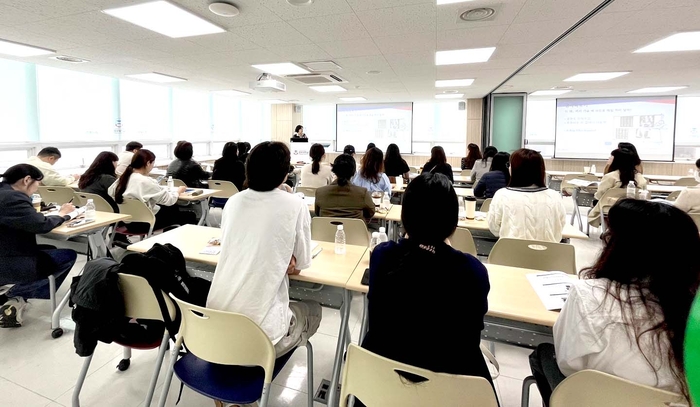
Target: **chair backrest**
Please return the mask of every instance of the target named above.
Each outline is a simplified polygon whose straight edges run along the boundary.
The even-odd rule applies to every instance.
[[[681,192],[682,191],[675,191],[671,193],[666,197],[667,202],[668,201],[673,202],[677,199]]]
[[[699,229],[700,229],[700,212],[691,212],[687,214],[693,219],[693,220]]]
[[[468,229],[458,227],[455,231],[452,236],[449,237],[452,247],[458,250],[475,256],[477,255],[477,251],[474,240],[471,233]]]
[[[664,407],[676,405],[688,405],[681,395],[637,383],[599,371],[589,370],[583,370],[570,375],[556,387],[550,399],[549,407],[567,407],[571,406],[590,407]]]
[[[212,196],[215,198],[229,198],[239,192],[238,188],[232,182],[228,181],[213,180],[209,180],[208,183],[209,189],[219,190],[219,192]]]
[[[75,192],[75,198],[74,203],[78,206],[83,206],[87,204],[88,199],[92,199],[95,206],[96,211],[113,213],[114,211],[113,207],[101,196],[93,193]]]
[[[298,193],[302,193],[307,197],[315,197],[316,189],[318,188],[311,187],[307,187],[297,186],[296,188],[296,192]]]
[[[576,186],[568,182],[574,179],[579,179],[587,181],[594,182],[598,181],[600,179],[596,175],[592,174],[566,174],[563,179],[560,186],[560,192],[564,195],[571,195],[572,190]]]
[[[348,396],[353,395],[369,407],[444,406],[475,407],[498,407],[494,391],[488,381],[483,377],[438,373],[397,362],[383,357],[352,344],[348,348],[343,374],[340,399],[340,407],[346,407]],[[400,371],[416,375],[427,380],[414,384],[401,376]]]
[[[318,241],[331,242],[335,242],[335,235],[338,225],[343,225],[346,237],[346,244],[362,246],[369,246],[370,238],[365,222],[360,219],[321,217],[313,217],[311,224],[311,231],[312,239]]]
[[[146,279],[142,277],[128,274],[119,273],[119,283],[125,303],[125,316],[129,318],[156,320],[163,321],[164,319],[158,301],[152,288]],[[168,310],[171,320],[174,320],[176,316],[176,307],[172,301],[166,294],[161,291],[162,296]]]
[[[674,186],[697,186],[699,183],[693,178],[695,177],[685,177],[678,179],[674,184]]]
[[[39,186],[38,191],[44,203],[55,203],[61,205],[70,202],[74,197],[75,192],[72,188],[68,187],[56,186]]]
[[[133,198],[123,197],[124,200],[122,204],[118,204],[121,214],[126,214],[131,215],[131,218],[124,223],[137,222],[149,223],[150,225],[149,237],[152,232],[155,224],[155,216],[151,210],[140,200]]]
[[[516,267],[547,271],[561,271],[571,274],[577,274],[575,252],[574,246],[569,244],[507,238],[501,238],[494,246],[489,256],[489,263],[493,264]]]
[[[489,211],[492,200],[492,198],[488,198],[486,199],[485,199],[481,206],[480,211],[483,212],[487,212]]]
[[[412,174],[420,174],[421,168],[422,167],[416,166],[410,166],[409,169],[409,173]]]
[[[619,200],[627,197],[626,188],[612,188],[605,192],[599,201],[600,211],[602,214],[606,215],[611,207]]]
[[[173,181],[174,187],[178,187],[183,186],[187,187],[187,186],[182,180],[176,179],[174,177]],[[162,186],[166,186],[168,177],[163,177],[165,178],[161,179],[160,184]]]
[[[178,299],[171,295],[177,304],[182,314],[182,322],[179,333],[188,350],[199,358],[211,363],[226,365],[251,366],[261,366],[265,372],[265,384],[271,384],[276,355],[273,345],[264,331],[249,318],[241,314],[210,309],[194,305]]]

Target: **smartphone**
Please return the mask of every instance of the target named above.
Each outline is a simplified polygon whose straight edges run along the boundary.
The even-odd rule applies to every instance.
[[[368,268],[366,268],[363,275],[361,282],[362,285],[369,286],[370,278],[370,269]]]
[[[157,182],[159,185],[164,178],[165,180],[165,176],[163,175],[161,176],[159,176],[156,181],[157,181]]]
[[[75,227],[81,226],[86,224],[91,223],[95,221],[94,219],[78,219],[71,221],[67,226],[72,228]]]

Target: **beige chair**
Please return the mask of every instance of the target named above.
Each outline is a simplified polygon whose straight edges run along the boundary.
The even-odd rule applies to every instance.
[[[480,211],[481,212],[488,212],[490,208],[491,203],[493,199],[492,198],[489,198],[485,199],[481,206]]]
[[[681,395],[637,383],[599,371],[589,370],[583,370],[570,375],[556,387],[550,399],[550,407],[652,407],[687,406],[688,404]]]
[[[350,245],[369,246],[370,236],[364,221],[360,219],[321,217],[313,217],[311,224],[311,234],[312,240],[328,242],[335,242],[335,236],[338,225],[343,225],[346,237],[346,244]]]
[[[296,189],[296,193],[303,193],[305,197],[315,197],[316,189],[318,188],[311,187],[307,187],[297,186]]]
[[[75,192],[72,188],[68,187],[54,186],[38,186],[38,192],[41,196],[43,202],[47,204],[54,203],[60,205],[67,203],[74,199]]]
[[[113,207],[101,196],[96,194],[91,193],[75,192],[74,195],[75,195],[74,204],[77,206],[86,206],[88,199],[92,199],[95,206],[96,211],[103,212],[113,213],[114,211]]]
[[[115,228],[109,241],[107,246],[114,240],[114,236],[118,233],[130,236],[139,236],[143,238],[147,238],[151,236],[154,231],[155,221],[156,223],[155,215],[145,203],[137,199],[124,197],[123,203],[118,205],[121,214],[131,215],[131,218],[127,221],[120,222]],[[131,233],[123,224],[132,222],[149,224],[149,231],[146,233]]]
[[[626,188],[611,188],[603,194],[597,205],[588,213],[588,221],[590,225],[596,227],[600,226],[602,231],[604,232],[606,227],[605,222],[609,210],[618,200],[626,198]]]
[[[230,181],[210,180],[208,182],[209,189],[219,190],[220,191],[211,197],[215,198],[229,198],[239,192],[238,188]]]
[[[667,201],[671,202],[675,202],[680,194],[682,192],[680,191],[675,191],[671,193],[666,197],[666,198]]]
[[[600,180],[596,175],[592,174],[568,174],[564,176],[564,177],[561,183],[560,192],[562,196],[572,196],[572,190],[576,187],[568,182],[574,179],[579,179],[592,182],[596,182]]]
[[[497,407],[498,405],[493,389],[487,380],[481,377],[438,373],[397,362],[375,354],[352,343],[348,348],[346,361],[343,371],[340,401],[340,407],[348,407],[348,396],[352,395],[362,401],[367,407],[451,406],[458,407]],[[400,374],[404,372],[424,378],[420,383],[413,383]]]
[[[684,177],[679,179],[672,185],[677,186],[697,186],[698,182],[693,178],[695,177]]]
[[[575,252],[575,247],[569,244],[547,242],[532,240],[526,240],[507,238],[501,238],[494,246],[489,256],[489,263],[491,264],[547,271],[561,271],[571,274],[577,274]]]
[[[477,251],[474,240],[469,230],[465,228],[458,227],[453,234],[449,239],[453,248],[458,250],[462,252],[477,256]]]
[[[187,186],[182,180],[176,179],[174,177],[173,181],[174,187],[180,187],[182,186],[187,187]],[[162,186],[166,186],[168,177],[164,177],[160,182],[161,187]]]
[[[700,229],[700,212],[689,212],[688,214],[693,220],[699,229]]]
[[[171,295],[180,309],[182,320],[178,338],[172,351],[170,362],[164,383],[159,406],[165,406],[179,352],[184,343],[190,358],[194,356],[198,358],[197,367],[187,364],[182,368],[192,374],[191,369],[212,369],[207,365],[250,366],[260,366],[264,372],[263,386],[259,407],[267,407],[276,359],[276,354],[273,344],[263,330],[250,319],[242,314],[209,309],[184,302]],[[308,405],[312,407],[314,391],[313,376],[313,348],[307,340],[307,383]],[[196,389],[197,384],[184,382],[189,387]],[[244,385],[251,386],[231,381],[230,386]],[[234,403],[234,401],[222,400],[228,403]],[[219,401],[216,405],[224,405]],[[215,376],[215,373],[208,373]]]
[[[124,299],[125,311],[124,316],[129,318],[160,321],[164,322],[164,318],[157,298],[153,289],[145,278],[138,276],[119,273],[119,285]],[[142,350],[160,348],[145,400],[144,406],[150,406],[155,390],[162,363],[168,346],[169,332],[165,329],[159,347],[157,343],[143,344],[129,344],[135,348]],[[84,362],[72,395],[72,407],[80,407],[79,399],[81,390],[86,378],[94,353],[84,358]],[[176,316],[176,310],[175,306],[167,295],[161,291],[162,299],[167,309],[171,322]],[[124,357],[117,368],[121,371],[128,369],[131,355],[131,347],[124,345]]]

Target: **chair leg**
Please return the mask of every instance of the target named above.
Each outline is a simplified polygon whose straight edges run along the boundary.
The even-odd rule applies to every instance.
[[[529,407],[529,403],[530,389],[531,385],[536,384],[536,379],[532,376],[527,376],[523,381],[521,400],[521,407]]]
[[[170,353],[170,358],[169,363],[164,382],[162,388],[161,395],[158,406],[160,407],[164,407],[166,403],[169,390],[171,385],[172,379],[174,372],[174,365],[177,360],[181,345],[179,340],[175,345]]]
[[[54,275],[50,275],[48,276],[49,286],[49,290],[51,309],[52,314],[55,312],[56,308],[56,283]]]
[[[267,407],[271,389],[271,383],[265,383],[263,387],[263,389],[259,407]]]
[[[154,394],[161,367],[163,362],[166,351],[169,338],[169,334],[167,330],[165,330],[161,344],[158,353],[157,361],[156,361],[154,370],[149,387],[145,402],[143,405],[145,407],[150,407]]]
[[[83,366],[82,366],[76,385],[75,385],[72,397],[72,407],[80,407],[79,397],[83,385],[87,375],[92,358],[94,354],[94,350],[92,354],[84,358]]]
[[[308,407],[313,407],[314,391],[314,379],[313,372],[314,368],[313,357],[313,348],[310,342],[307,340],[306,344],[307,354],[307,381],[308,403]]]
[[[361,345],[367,332],[368,328],[368,301],[367,294],[363,294],[363,314],[361,324],[361,329],[359,335],[359,339],[358,344]]]

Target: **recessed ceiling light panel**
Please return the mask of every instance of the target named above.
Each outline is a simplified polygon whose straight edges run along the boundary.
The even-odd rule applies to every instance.
[[[307,74],[311,73],[306,69],[302,68],[297,65],[290,62],[283,62],[285,63],[262,64],[251,65],[253,67],[264,72],[279,76],[288,75],[303,74]]]
[[[20,57],[29,57],[34,56],[47,55],[55,53],[55,51],[47,49],[14,42],[5,40],[0,40],[0,54],[15,56]]]
[[[480,48],[456,50],[440,51],[436,51],[436,65],[448,65],[487,62],[496,48],[494,47],[488,47],[486,48]]]
[[[435,80],[435,86],[439,88],[446,87],[464,87],[472,85],[475,79],[455,79],[451,80]]]
[[[629,74],[631,72],[603,72],[599,73],[583,73],[575,75],[564,80],[564,81],[569,82],[597,81],[604,81],[616,78],[625,75]]]
[[[323,93],[336,92],[344,92],[348,90],[338,85],[329,85],[327,86],[309,86],[309,88],[315,91]]]
[[[648,87],[630,91],[626,93],[660,93],[669,92],[673,91],[687,88],[687,86],[673,86],[669,87]]]
[[[571,92],[571,90],[541,90],[530,93],[530,96],[556,96]]]
[[[680,51],[687,51],[700,50],[700,31],[688,32],[675,34],[658,41],[639,49],[633,52],[638,53],[663,52]]]
[[[226,32],[225,30],[204,19],[165,0],[155,1],[111,9],[103,10],[104,13],[145,28],[173,38],[179,38]]]
[[[464,97],[464,94],[436,94],[435,97],[437,99],[459,99]]]
[[[135,74],[129,75],[125,75],[128,77],[141,80],[159,83],[169,83],[186,81],[186,79],[154,72],[153,73]]]
[[[224,17],[233,17],[238,16],[240,12],[238,8],[231,4],[223,2],[213,2],[208,7],[211,12],[219,16]]]

